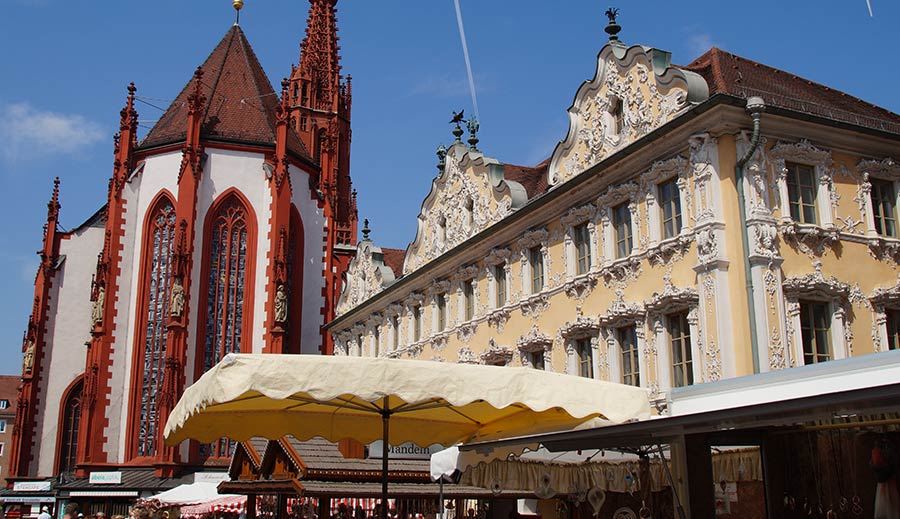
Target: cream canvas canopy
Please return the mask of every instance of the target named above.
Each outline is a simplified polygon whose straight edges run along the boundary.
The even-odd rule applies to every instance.
[[[425,446],[436,443],[451,445],[465,441],[479,441],[570,429],[588,422],[621,422],[649,417],[649,400],[644,389],[532,369],[392,359],[304,355],[230,354],[187,389],[168,419],[165,430],[166,442],[173,446],[188,438],[209,442],[224,436],[243,441],[255,436],[276,439],[289,434],[301,440],[319,436],[334,441],[349,438],[365,443],[380,439],[393,444],[412,442]],[[387,496],[387,454],[383,459],[382,483],[385,503]]]

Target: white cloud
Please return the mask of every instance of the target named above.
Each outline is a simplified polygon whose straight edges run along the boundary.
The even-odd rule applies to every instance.
[[[103,139],[105,134],[100,125],[78,114],[63,114],[39,110],[26,103],[14,103],[0,106],[0,156],[9,159],[25,159],[33,155],[63,154],[68,155],[78,154],[80,150]]]
[[[687,42],[688,49],[695,57],[699,56],[711,48],[716,45],[710,34],[701,32],[694,32],[688,37]]]

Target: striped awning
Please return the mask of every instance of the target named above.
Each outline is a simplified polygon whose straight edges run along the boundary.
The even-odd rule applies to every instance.
[[[246,496],[227,496],[204,503],[181,507],[180,516],[189,519],[198,518],[206,514],[220,512],[224,512],[241,513],[246,511]]]

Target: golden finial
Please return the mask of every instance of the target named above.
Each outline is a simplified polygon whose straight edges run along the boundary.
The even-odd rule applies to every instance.
[[[240,11],[243,7],[244,3],[243,0],[232,0],[233,8],[234,8],[236,12],[235,25],[239,25],[239,15]]]

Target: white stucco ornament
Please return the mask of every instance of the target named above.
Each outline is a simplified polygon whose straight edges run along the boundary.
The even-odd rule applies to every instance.
[[[695,73],[670,66],[670,54],[662,50],[637,46],[626,48],[615,43],[604,47],[598,55],[597,68],[593,79],[582,84],[568,113],[570,121],[567,137],[557,145],[552,156],[548,173],[548,182],[551,187],[572,178],[616,151],[644,136],[677,116],[693,104],[709,97],[708,86],[703,78]]]
[[[521,207],[527,200],[527,194],[523,186],[504,177],[503,164],[461,144],[455,144],[447,151],[444,168],[439,176],[433,180],[431,191],[424,201],[419,215],[416,238],[408,247],[403,267],[404,275],[413,271],[509,215],[513,209]]]
[[[396,280],[392,269],[384,264],[383,250],[370,241],[366,239],[359,242],[356,255],[349,265],[346,275],[346,282],[337,303],[336,312],[338,316],[345,314],[353,308],[380,292]]]

